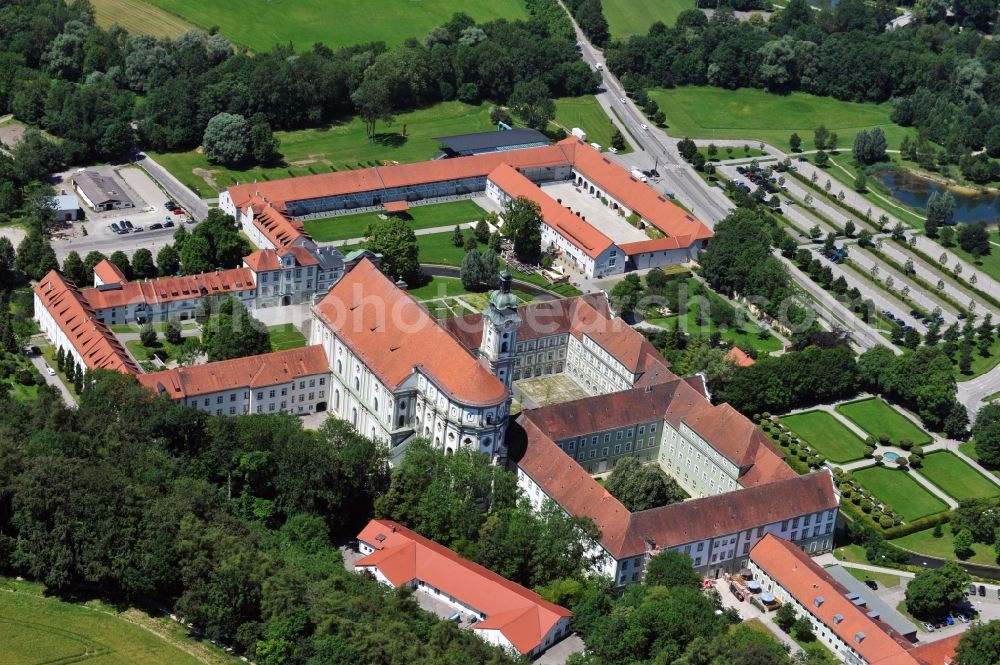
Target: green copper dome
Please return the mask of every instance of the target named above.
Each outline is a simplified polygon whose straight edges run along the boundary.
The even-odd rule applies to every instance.
[[[490,302],[492,306],[498,310],[517,309],[518,305],[518,298],[511,292],[512,274],[505,268],[500,275],[500,289],[493,291],[490,296]]]

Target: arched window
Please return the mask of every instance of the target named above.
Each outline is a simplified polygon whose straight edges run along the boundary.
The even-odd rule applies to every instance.
[[[488,437],[482,440],[482,447],[485,449],[489,449],[492,444],[492,438]]]
[[[404,416],[400,415],[398,418],[398,427],[403,427],[404,423]]]
[[[338,374],[342,374],[342,361],[338,359],[337,361],[336,368]]]
[[[358,391],[360,390],[360,380],[357,376],[356,378],[355,376],[354,381],[355,390]]]
[[[352,425],[356,427],[357,425],[357,421],[358,413],[356,408],[352,408],[352,412],[351,421]]]
[[[340,394],[339,389],[335,389],[334,400],[334,409],[338,411],[339,411],[340,403]]]
[[[489,413],[486,417],[486,421],[487,425],[492,425],[493,423],[493,415]]]
[[[501,350],[500,348],[501,353],[506,353],[508,350],[508,343],[504,341],[501,345]]]
[[[379,403],[378,398],[374,398],[373,403],[374,410],[377,414],[379,410]]]

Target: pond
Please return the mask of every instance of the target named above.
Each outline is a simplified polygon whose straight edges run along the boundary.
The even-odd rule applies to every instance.
[[[944,185],[903,170],[886,170],[877,172],[873,175],[889,189],[892,196],[908,206],[925,210],[928,200],[932,193],[946,189]],[[994,193],[973,194],[953,191],[956,201],[955,221],[962,223],[984,221],[991,225],[1000,221],[1000,194]]]

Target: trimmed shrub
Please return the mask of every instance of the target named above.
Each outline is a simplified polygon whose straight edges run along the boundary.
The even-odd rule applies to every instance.
[[[883,446],[887,446],[891,444],[891,440],[889,436],[883,433],[878,436],[879,444]]]
[[[888,516],[884,515],[879,518],[878,522],[880,527],[884,529],[888,529],[892,527],[894,523],[893,519]]]
[[[899,447],[906,451],[910,451],[913,446],[913,442],[911,440],[904,438],[899,441]]]

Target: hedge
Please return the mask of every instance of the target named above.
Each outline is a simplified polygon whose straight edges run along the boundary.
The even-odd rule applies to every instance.
[[[887,539],[892,540],[898,538],[931,528],[939,524],[942,525],[949,522],[952,516],[952,511],[943,511],[938,513],[920,518],[908,523],[893,527],[884,531],[884,535]]]

